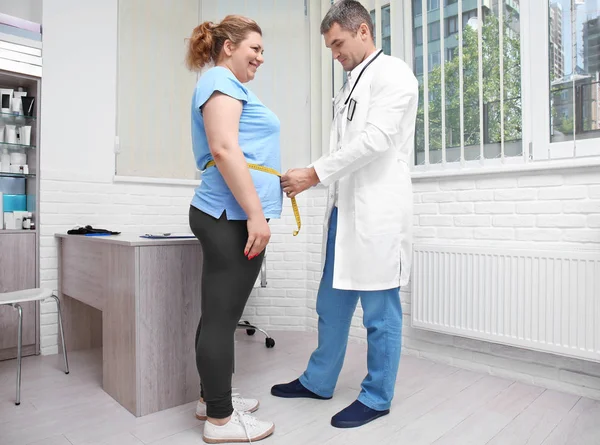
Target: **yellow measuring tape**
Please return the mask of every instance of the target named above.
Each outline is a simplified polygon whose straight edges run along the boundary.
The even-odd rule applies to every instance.
[[[294,236],[297,236],[300,230],[301,226],[301,220],[297,204],[295,197],[291,197],[291,202],[295,219],[296,220],[297,228],[293,233]],[[247,163],[248,167],[251,169],[275,175],[281,178],[281,174],[277,170],[267,167],[255,164]],[[206,164],[205,169],[216,165],[215,161],[211,160]]]

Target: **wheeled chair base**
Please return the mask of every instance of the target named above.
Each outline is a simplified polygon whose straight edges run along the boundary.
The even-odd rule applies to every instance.
[[[256,326],[251,324],[247,321],[240,321],[237,325],[238,328],[246,329],[246,333],[250,336],[254,335],[256,331],[260,331],[261,333],[265,335],[265,344],[267,348],[273,348],[275,345],[275,341],[269,335],[265,330],[261,329]]]

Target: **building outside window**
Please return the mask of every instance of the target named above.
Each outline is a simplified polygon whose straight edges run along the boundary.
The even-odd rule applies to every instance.
[[[550,123],[551,142],[562,142],[578,139],[600,138],[600,0],[586,0],[579,4],[572,5],[570,0],[551,0],[549,6],[549,68],[551,112]]]
[[[376,38],[377,34],[376,21],[376,12],[375,10],[371,10],[370,12],[371,20],[373,24],[373,38],[375,45],[377,45]]]
[[[381,47],[386,55],[391,55],[391,25],[390,4],[381,7],[381,24],[382,42]]]
[[[420,97],[415,146],[415,161],[416,165],[428,163],[454,162],[522,155],[521,46],[520,18],[518,2],[511,0],[482,0],[482,17],[479,21],[477,0],[462,0],[462,11],[457,11],[457,2],[445,1],[448,6],[434,12],[429,12],[426,17],[413,15],[413,35],[421,34],[421,38],[415,37],[413,41],[414,60],[427,60],[427,66],[414,69],[420,84]],[[422,37],[425,28],[429,38],[425,46]],[[459,41],[462,41],[462,60],[459,56]],[[501,28],[503,33],[502,52],[499,37]],[[439,17],[444,19],[442,31]],[[500,72],[501,61],[503,67],[502,76]]]

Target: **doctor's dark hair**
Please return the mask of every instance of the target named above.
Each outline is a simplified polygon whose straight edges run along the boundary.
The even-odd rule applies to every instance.
[[[361,24],[365,23],[368,27],[372,38],[373,36],[373,25],[371,17],[368,11],[359,1],[351,0],[340,0],[333,4],[321,22],[320,32],[323,34],[327,33],[336,22],[342,29],[350,32],[356,34]]]
[[[193,71],[199,71],[206,65],[211,62],[217,62],[226,40],[229,40],[236,46],[246,39],[249,33],[254,32],[262,35],[262,31],[258,24],[252,19],[238,15],[228,15],[218,24],[211,22],[205,22],[197,26],[192,32],[191,36],[187,39],[188,47],[185,60],[188,68]]]

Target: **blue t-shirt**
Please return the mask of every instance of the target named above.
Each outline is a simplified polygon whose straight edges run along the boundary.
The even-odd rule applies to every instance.
[[[220,92],[241,101],[243,106],[239,124],[239,144],[247,162],[264,166],[280,171],[281,167],[280,152],[280,122],[276,115],[271,111],[225,67],[215,67],[206,71],[197,82],[192,102],[192,138],[193,150],[197,167],[202,171],[201,183],[196,189],[191,205],[218,219],[225,211],[228,220],[246,220],[247,216],[233,195],[216,166],[203,170],[212,157],[207,140],[201,108],[216,90]],[[264,216],[268,218],[281,218],[283,194],[278,176],[260,171],[250,170],[252,178],[262,205]]]

